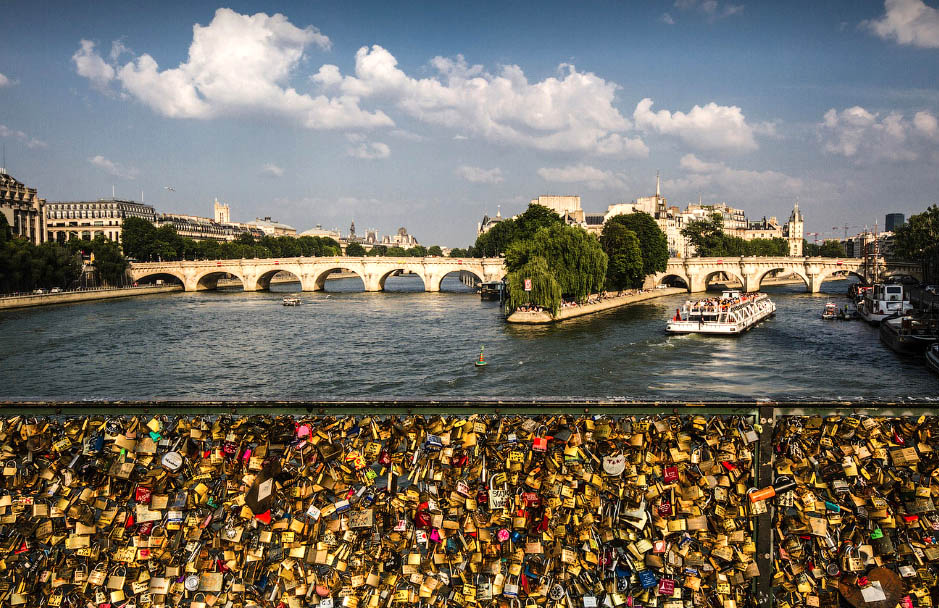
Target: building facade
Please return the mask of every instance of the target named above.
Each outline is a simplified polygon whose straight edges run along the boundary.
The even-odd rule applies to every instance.
[[[569,224],[583,224],[585,221],[584,212],[581,206],[581,197],[576,195],[543,195],[531,200],[530,205],[542,205],[554,211],[564,218]]]
[[[45,199],[39,198],[35,188],[30,188],[7,173],[5,168],[0,168],[0,211],[5,217],[14,235],[24,238],[37,245],[46,241],[45,218],[44,207],[46,203]]]
[[[419,244],[417,240],[413,235],[409,235],[405,227],[400,227],[396,234],[390,236],[388,235],[384,236],[381,244],[391,247],[394,246],[398,246],[407,249],[415,246]]]
[[[84,239],[91,240],[100,235],[116,242],[121,242],[122,225],[125,218],[138,217],[156,224],[156,213],[152,206],[132,201],[113,199],[100,199],[96,201],[78,201],[45,203],[46,240],[63,243],[73,239]]]
[[[214,203],[214,222],[221,224],[226,224],[231,223],[230,212],[230,205],[220,203],[216,197]]]
[[[276,236],[296,236],[297,232],[294,227],[272,220],[270,216],[262,218],[257,218],[252,222],[247,223],[247,226],[260,229],[265,235]]]
[[[905,225],[905,216],[901,213],[891,213],[886,215],[885,221],[884,230],[888,232],[895,232],[898,227]]]
[[[260,229],[244,224],[227,222],[223,223],[209,218],[180,214],[168,214],[164,213],[156,216],[154,223],[158,228],[167,225],[172,225],[180,236],[198,241],[208,240],[223,241],[233,241],[246,232],[257,238],[263,237],[265,233]],[[224,217],[228,217],[227,210]]]

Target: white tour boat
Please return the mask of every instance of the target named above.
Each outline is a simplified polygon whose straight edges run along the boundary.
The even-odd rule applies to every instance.
[[[877,324],[887,317],[898,314],[902,315],[912,310],[913,307],[904,291],[903,284],[875,284],[873,289],[865,292],[863,298],[857,305],[857,310],[861,317],[870,323]]]
[[[287,296],[283,298],[282,302],[284,306],[299,306],[301,303],[301,298],[296,297]]]
[[[736,335],[745,332],[764,319],[776,313],[776,307],[766,294],[758,293],[749,294],[736,291],[724,291],[720,298],[709,298],[693,302],[688,301],[667,324],[666,331],[670,333],[698,333]]]

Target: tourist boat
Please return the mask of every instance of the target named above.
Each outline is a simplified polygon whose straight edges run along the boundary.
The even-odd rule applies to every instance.
[[[822,318],[828,320],[834,320],[838,318],[838,310],[836,304],[832,302],[827,302],[825,308],[822,314]]]
[[[888,347],[901,354],[914,354],[922,352],[939,340],[939,317],[933,316],[900,315],[884,319],[880,324],[880,338]]]
[[[730,335],[736,335],[745,332],[764,319],[776,313],[776,306],[765,293],[747,294],[732,290],[722,292],[721,298],[710,298],[693,302],[688,301],[665,326],[668,333],[700,333]]]
[[[935,373],[939,374],[939,343],[935,343],[926,351],[926,362],[928,367]]]
[[[288,296],[283,298],[282,303],[285,306],[299,306],[301,303],[301,299],[298,297],[292,297]]]
[[[857,306],[860,316],[870,323],[876,325],[886,318],[895,315],[903,315],[912,310],[912,305],[904,291],[904,286],[900,284],[875,284],[871,290],[865,292],[863,298]]]
[[[504,288],[504,283],[500,281],[481,282],[479,293],[482,300],[500,300],[502,296]]]

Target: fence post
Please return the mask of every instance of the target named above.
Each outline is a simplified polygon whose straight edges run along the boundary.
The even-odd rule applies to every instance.
[[[772,593],[773,571],[773,506],[768,504],[769,510],[756,518],[756,559],[760,573],[756,586],[756,605],[762,608],[772,608],[774,604]],[[755,487],[761,488],[771,485],[773,480],[773,438],[775,426],[775,413],[776,409],[774,405],[761,405],[758,409],[761,430],[758,443],[759,450]]]

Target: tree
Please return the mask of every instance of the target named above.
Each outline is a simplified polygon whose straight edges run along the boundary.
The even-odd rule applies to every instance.
[[[407,253],[402,247],[398,246],[393,246],[388,248],[385,254],[388,257],[407,257]]]
[[[100,277],[107,285],[116,286],[123,284],[128,262],[121,252],[118,244],[99,234],[91,243],[92,250],[95,258],[94,263]]]
[[[155,258],[157,231],[152,223],[142,218],[131,217],[123,220],[122,225],[122,242],[124,254],[129,257],[141,261],[151,261]]]
[[[845,254],[843,244],[836,240],[829,240],[824,241],[822,245],[819,249],[818,255],[822,257],[844,257]],[[788,253],[788,247],[787,249],[787,255]]]
[[[579,301],[585,300],[590,294],[599,292],[603,286],[607,269],[607,257],[595,236],[578,227],[571,227],[560,223],[539,229],[532,238],[514,242],[506,252],[506,266],[510,274],[517,273],[536,257],[543,258],[550,272],[557,282],[563,296]],[[547,306],[547,303],[537,305]]]
[[[630,214],[618,215],[607,220],[607,225],[611,222],[618,223],[635,234],[638,239],[641,253],[643,276],[648,276],[656,273],[665,271],[669,255],[667,238],[652,216],[643,212],[635,212]]]
[[[695,249],[699,257],[716,257],[724,255],[723,248],[724,242],[722,214],[715,213],[709,218],[689,221],[681,231],[681,233]]]
[[[469,257],[467,250],[459,248],[452,248],[449,254],[449,258],[462,258]]]
[[[526,239],[531,238],[542,228],[558,225],[563,225],[564,222],[560,215],[551,209],[542,205],[535,204],[529,206],[526,211],[514,219],[514,232],[513,236],[514,240]]]
[[[441,247],[438,245],[434,245],[427,249],[427,255],[432,256],[439,257],[443,257],[443,253]]]
[[[406,250],[405,255],[409,257],[426,257],[427,253],[427,248],[420,245],[416,245]]]
[[[636,233],[628,229],[620,222],[609,221],[605,224],[600,237],[600,243],[608,257],[608,264],[606,278],[606,289],[619,290],[630,287],[641,287],[644,278],[641,248]]]
[[[896,229],[894,247],[895,255],[900,259],[919,262],[922,266],[924,278],[930,283],[939,273],[939,206],[933,204],[920,214],[912,215],[904,225]]]
[[[539,306],[556,315],[560,307],[562,297],[561,289],[550,268],[547,261],[542,257],[537,255],[532,257],[507,276],[507,286],[508,298],[506,303],[507,309],[513,311],[521,306],[532,305]],[[530,281],[531,290],[526,291],[525,287],[525,280]]]
[[[474,257],[496,257],[504,253],[515,239],[515,222],[511,219],[507,219],[501,221],[488,231],[478,236],[474,246]]]
[[[366,250],[361,244],[353,242],[347,245],[345,255],[352,257],[364,257],[366,254]]]
[[[376,257],[383,256],[387,255],[388,246],[383,245],[374,245],[367,255]]]

